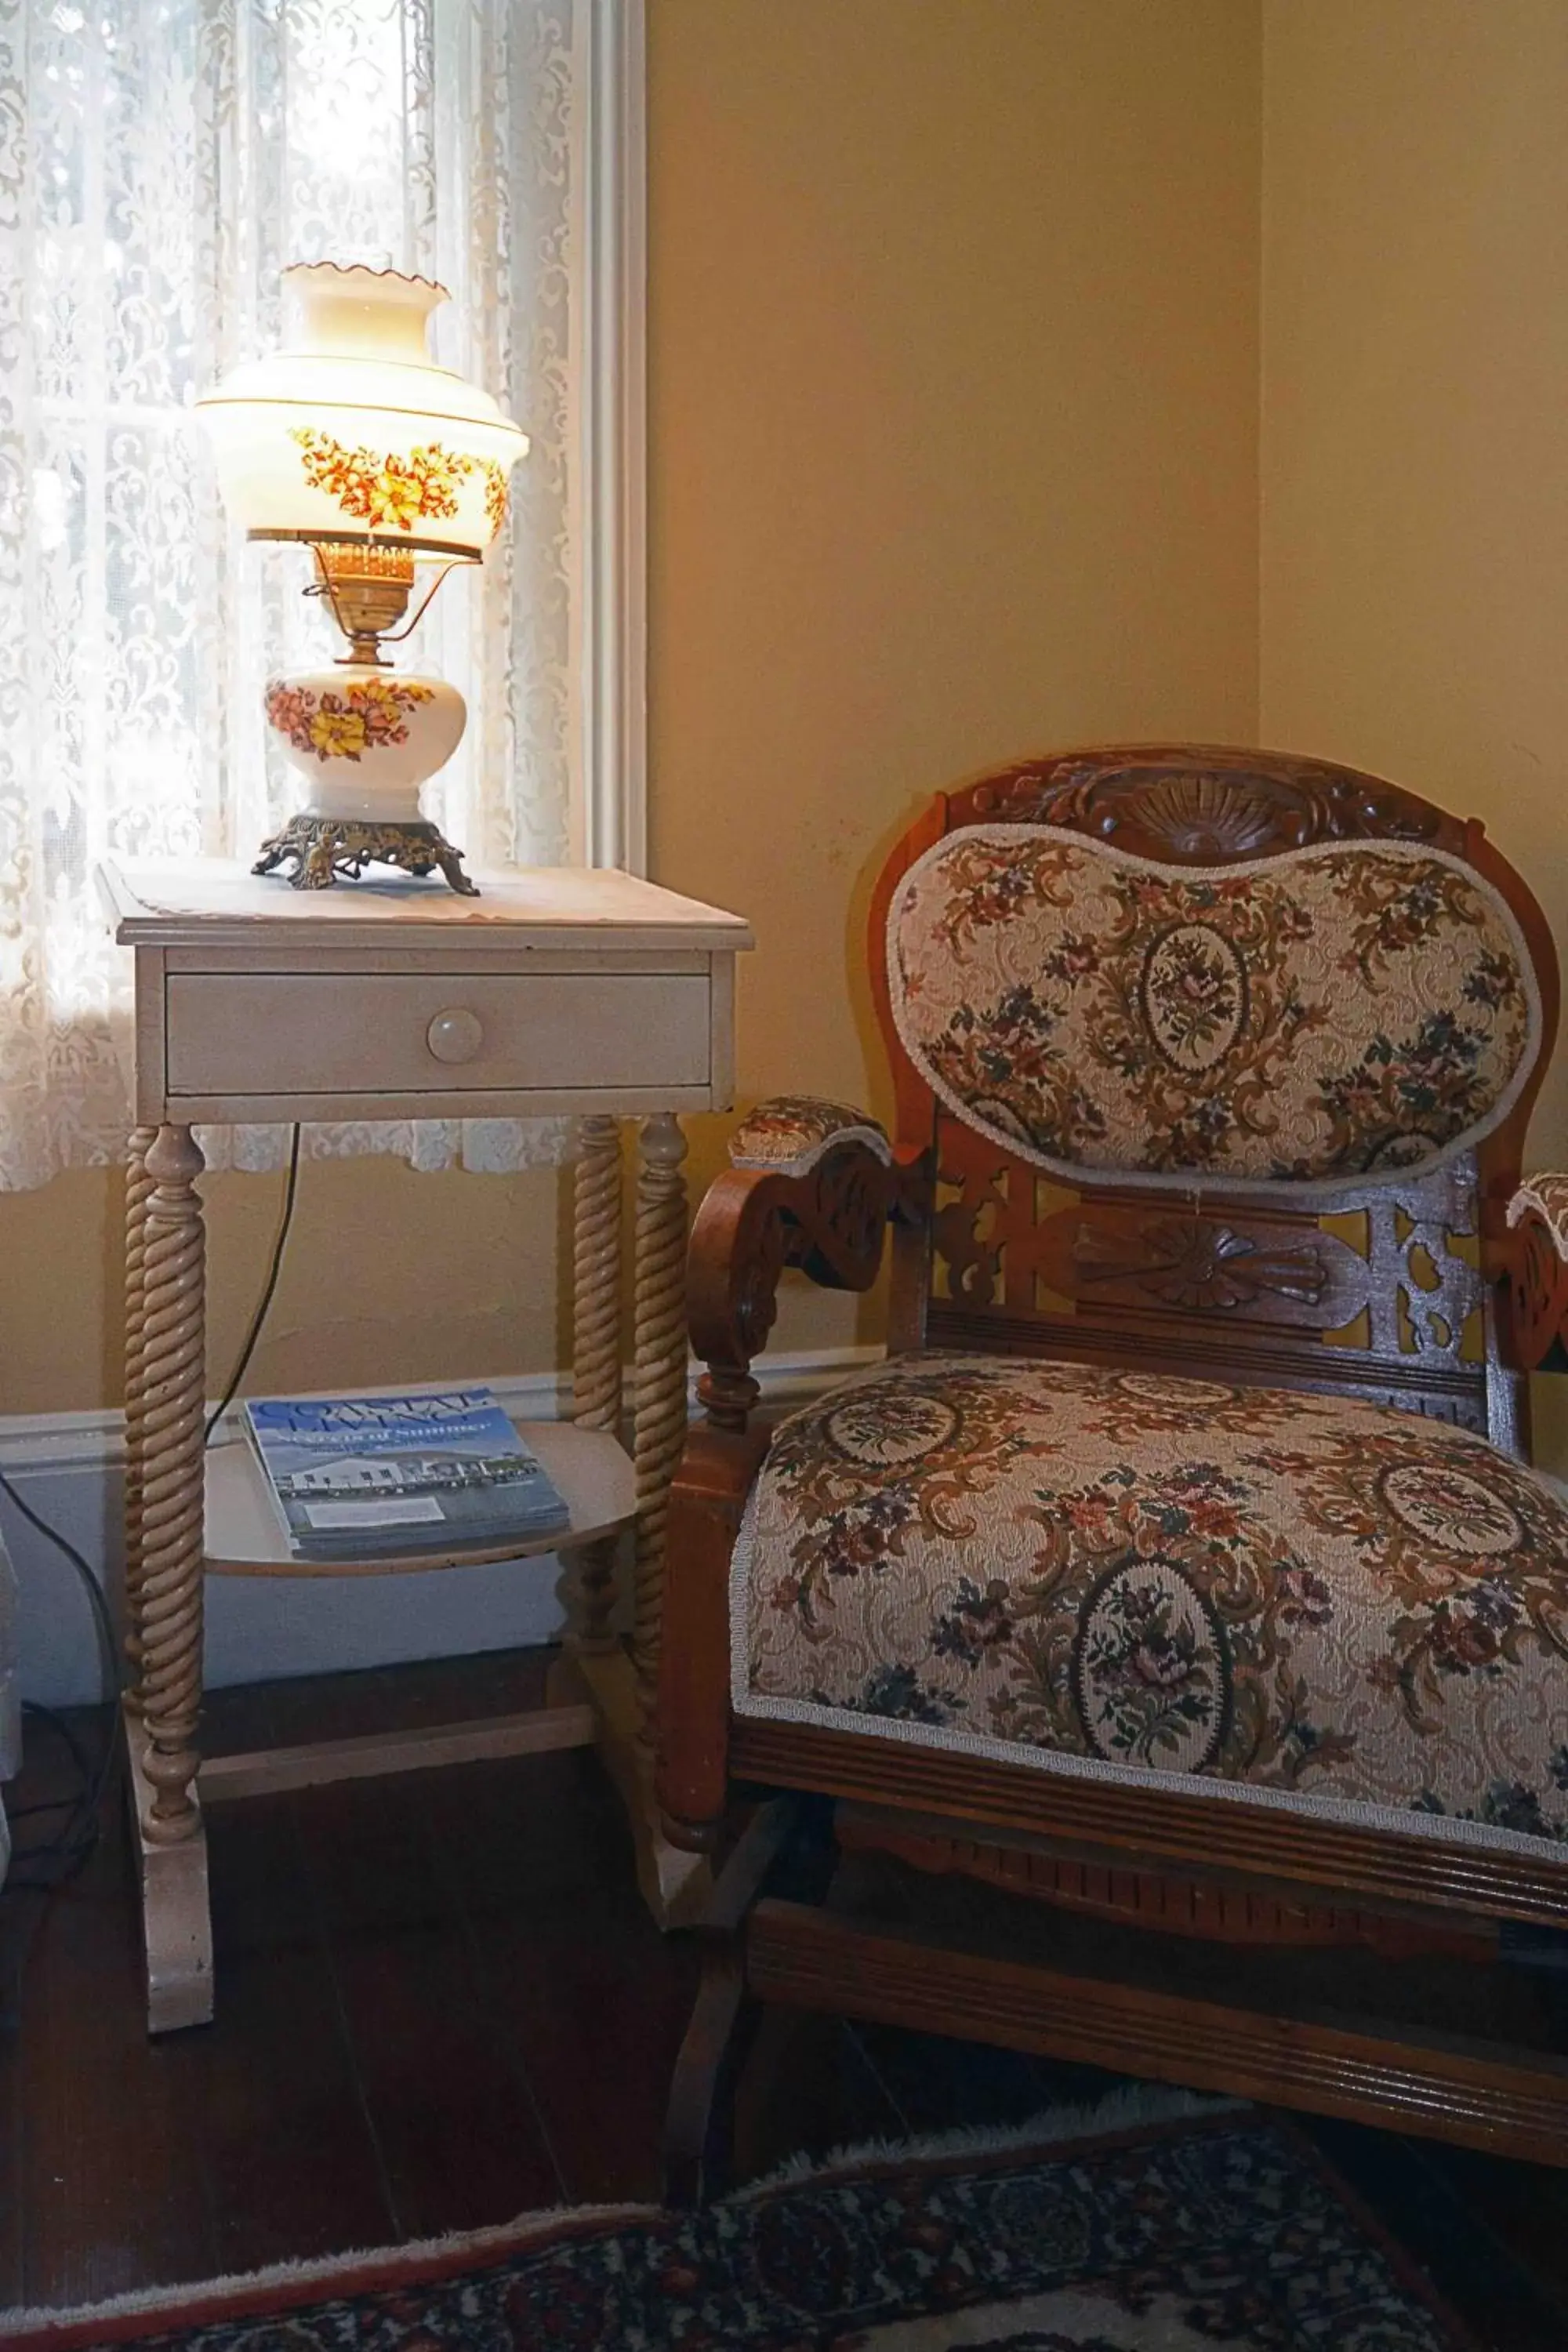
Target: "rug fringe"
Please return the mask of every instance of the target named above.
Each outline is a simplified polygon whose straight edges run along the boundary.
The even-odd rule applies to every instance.
[[[366,2246],[331,2255],[291,2259],[249,2271],[133,2290],[93,2303],[64,2306],[24,2306],[0,2310],[0,2345],[7,2348],[26,2334],[47,2343],[49,2334],[156,2312],[178,2322],[182,2310],[302,2283],[321,2284],[329,2296],[334,2281],[370,2265],[395,2267],[421,2264],[459,2254],[510,2253],[562,2225],[637,2225],[657,2219],[663,2209],[647,2203],[612,2205],[563,2204],[529,2211],[504,2224],[408,2242],[396,2246]]]
[[[663,2218],[664,2209],[651,2204],[562,2205],[526,2213],[508,2223],[386,2247],[358,2248],[331,2257],[296,2259],[245,2273],[143,2289],[69,2308],[34,2306],[0,2312],[0,2345],[34,2344],[45,2352],[51,2337],[153,2314],[174,2326],[185,2312],[308,2284],[330,2298],[334,2284],[373,2265],[381,2275],[460,2257],[476,2260],[519,2252],[556,2230],[642,2225]],[[1015,2126],[963,2127],[915,2137],[869,2139],[834,2148],[823,2158],[798,2155],[721,2201],[734,2206],[809,2180],[829,2180],[868,2167],[1041,2151],[1061,2141],[1240,2110],[1249,2103],[1160,2086],[1133,2084],[1119,2088],[1097,2102],[1047,2108]]]
[[[1139,2126],[1240,2111],[1251,2104],[1240,2099],[1205,2095],[1173,2087],[1131,2084],[1107,2094],[1100,2101],[1047,2108],[1014,2126],[961,2126],[927,2136],[870,2138],[833,2148],[821,2158],[796,2154],[765,2176],[731,2192],[721,2202],[736,2205],[777,2189],[876,2166],[1043,2150],[1066,2139],[1109,2134]]]

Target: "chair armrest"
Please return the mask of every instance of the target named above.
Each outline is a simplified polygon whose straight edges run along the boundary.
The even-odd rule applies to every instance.
[[[750,1370],[774,1324],[779,1277],[792,1265],[825,1286],[864,1291],[875,1281],[889,1222],[918,1225],[931,1216],[933,1159],[930,1153],[900,1160],[880,1129],[844,1106],[811,1104],[824,1114],[816,1134],[785,1150],[785,1120],[775,1104],[752,1116],[751,1149],[773,1150],[773,1162],[735,1166],[710,1185],[694,1220],[689,1248],[688,1297],[693,1349],[707,1367],[698,1385],[708,1420],[689,1431],[669,1492],[657,1729],[657,1788],[667,1834],[677,1847],[711,1853],[721,1838],[728,1791],[729,1662],[728,1581],[731,1559],[750,1490],[768,1447],[770,1431],[747,1420],[761,1391]],[[788,1098],[784,1109],[795,1113],[801,1098]]]
[[[733,1168],[711,1184],[693,1223],[688,1262],[688,1300],[692,1349],[707,1367],[698,1387],[710,1423],[721,1430],[742,1431],[760,1391],[749,1370],[775,1321],[777,1285],[786,1266],[797,1267],[822,1286],[864,1292],[876,1280],[889,1221],[918,1223],[929,1215],[932,1186],[930,1154],[902,1162],[879,1131],[869,1143],[839,1129],[813,1150],[803,1173],[754,1166]]]
[[[881,1123],[856,1107],[813,1097],[782,1096],[758,1104],[731,1133],[728,1150],[732,1167],[797,1176],[808,1174],[828,1152],[849,1143],[859,1143],[886,1163],[892,1161],[892,1150]]]
[[[1568,1172],[1546,1171],[1528,1175],[1508,1202],[1506,1215],[1507,1330],[1509,1360],[1521,1370],[1568,1369]]]
[[[747,1497],[768,1446],[770,1432],[747,1421],[761,1391],[750,1370],[775,1320],[777,1283],[791,1265],[826,1286],[865,1291],[876,1278],[889,1221],[917,1225],[930,1216],[932,1155],[901,1161],[879,1129],[869,1141],[837,1124],[813,1146],[803,1172],[755,1166],[732,1168],[711,1184],[694,1220],[689,1250],[688,1295],[692,1346],[706,1366],[698,1386],[708,1421],[690,1429],[669,1492],[657,1729],[657,1786],[668,1836],[679,1848],[711,1852],[721,1835],[726,1801],[729,1706],[728,1575]]]

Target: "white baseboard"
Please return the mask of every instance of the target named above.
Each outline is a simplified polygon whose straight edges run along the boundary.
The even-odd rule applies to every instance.
[[[546,1643],[559,1632],[558,1561],[549,1557],[433,1574],[363,1578],[208,1578],[206,1584],[205,1677],[209,1687]],[[0,1417],[0,1469],[38,1515],[72,1542],[117,1608],[122,1568],[121,1539],[123,1415],[104,1412]],[[106,1687],[89,1606],[71,1563],[0,1494],[0,1525],[20,1582],[19,1643],[23,1696],[53,1706],[91,1703]],[[847,1348],[765,1357],[753,1368],[769,1405],[803,1402],[881,1355],[878,1348]],[[570,1383],[562,1374],[490,1377],[486,1384],[515,1419],[556,1419],[569,1401]]]

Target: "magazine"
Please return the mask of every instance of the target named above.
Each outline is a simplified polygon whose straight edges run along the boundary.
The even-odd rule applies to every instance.
[[[398,1552],[443,1550],[455,1544],[489,1548],[555,1531],[569,1526],[567,1505],[488,1388],[476,1387],[385,1396],[250,1400],[244,1405],[247,1430],[293,1552],[302,1559],[326,1561]]]

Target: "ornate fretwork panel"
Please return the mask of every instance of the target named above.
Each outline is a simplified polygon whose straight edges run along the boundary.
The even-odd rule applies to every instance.
[[[1321,1211],[1277,1207],[1266,1196],[1199,1193],[1179,1200],[1107,1187],[1075,1193],[1044,1180],[956,1120],[939,1120],[939,1175],[928,1336],[935,1343],[1026,1349],[1049,1353],[1153,1353],[1197,1365],[1234,1360],[1238,1377],[1350,1384],[1476,1427],[1485,1427],[1484,1298],[1477,1244],[1473,1174],[1464,1164]]]

